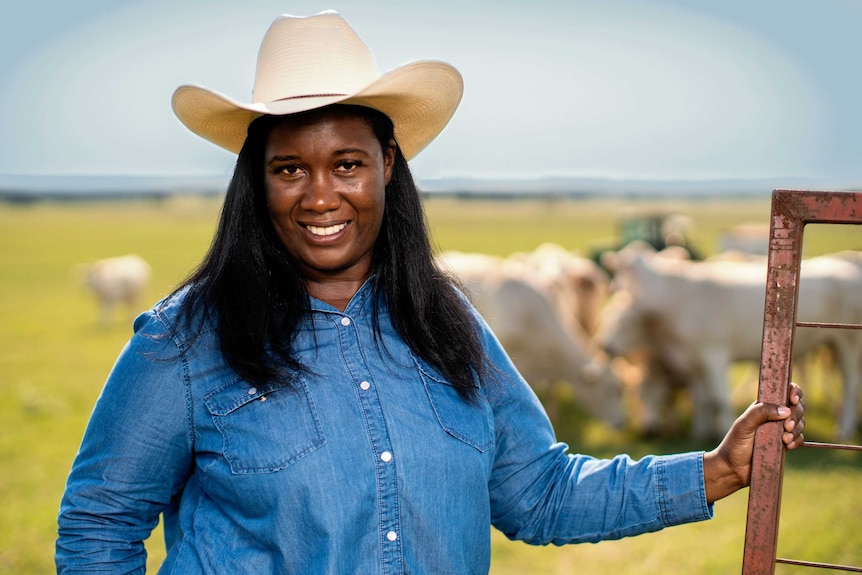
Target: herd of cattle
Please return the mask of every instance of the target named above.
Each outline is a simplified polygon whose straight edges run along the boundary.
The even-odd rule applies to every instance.
[[[683,393],[691,407],[691,435],[698,439],[721,437],[735,418],[729,371],[734,362],[760,360],[766,273],[766,256],[728,252],[703,261],[693,261],[674,247],[658,252],[636,244],[605,254],[601,265],[555,244],[545,244],[528,253],[517,253],[506,257],[450,251],[438,255],[439,267],[454,277],[487,321],[520,372],[553,411],[552,387],[568,385],[579,404],[592,415],[616,427],[631,425],[646,433],[663,433],[674,418],[674,399]],[[798,308],[799,321],[862,324],[862,252],[847,251],[803,261]],[[796,328],[794,361],[825,348],[832,350],[843,384],[836,436],[843,440],[856,434],[862,359],[862,330]],[[102,260],[86,267],[85,282],[100,302],[102,323],[110,322],[116,307],[123,304],[130,313],[138,311],[150,274],[150,265],[135,255]]]
[[[527,380],[539,392],[562,381],[571,386],[579,403],[595,416],[613,425],[632,424],[647,433],[661,433],[673,415],[673,399],[683,392],[691,405],[691,436],[700,439],[721,437],[735,418],[730,368],[737,361],[758,361],[760,357],[767,262],[765,257],[728,252],[704,261],[693,261],[674,247],[658,252],[634,243],[617,252],[606,253],[601,265],[555,245],[542,245],[533,252],[501,257],[447,251],[439,256],[440,265],[458,279]],[[848,251],[803,261],[798,309],[798,321],[862,324],[862,252]],[[862,371],[862,330],[797,328],[794,344],[794,361],[828,347],[832,352],[844,383],[836,435],[843,440],[856,434],[858,396]],[[628,416],[623,399],[628,390],[635,390],[638,416]]]

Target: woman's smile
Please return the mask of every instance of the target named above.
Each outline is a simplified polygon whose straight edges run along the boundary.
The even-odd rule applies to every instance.
[[[331,238],[345,229],[351,222],[338,223],[340,224],[323,225],[301,224],[316,239],[322,239],[324,238],[335,239]]]

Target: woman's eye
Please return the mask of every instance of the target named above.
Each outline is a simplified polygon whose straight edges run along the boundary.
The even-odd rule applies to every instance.
[[[363,164],[357,160],[344,160],[338,164],[338,169],[345,171],[351,171],[357,168]]]
[[[297,165],[286,165],[281,167],[279,171],[284,174],[289,175],[295,175],[300,172],[300,167]]]

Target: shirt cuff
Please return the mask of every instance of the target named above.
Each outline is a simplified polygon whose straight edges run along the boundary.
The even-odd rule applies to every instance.
[[[707,504],[703,471],[703,451],[658,457],[656,463],[655,479],[656,494],[662,521],[665,527],[710,519],[714,513],[713,506]]]

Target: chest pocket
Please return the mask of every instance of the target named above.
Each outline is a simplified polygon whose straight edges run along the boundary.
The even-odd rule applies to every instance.
[[[231,472],[236,474],[267,473],[282,470],[326,444],[318,415],[304,379],[298,378],[290,385],[276,385],[258,389],[242,380],[235,381],[206,395],[205,403],[223,440],[223,454],[230,466]]]
[[[473,447],[483,453],[494,445],[494,435],[493,418],[491,408],[481,392],[472,404],[466,402],[454,387],[423,361],[414,356],[421,377],[429,399],[439,423],[447,434]]]

